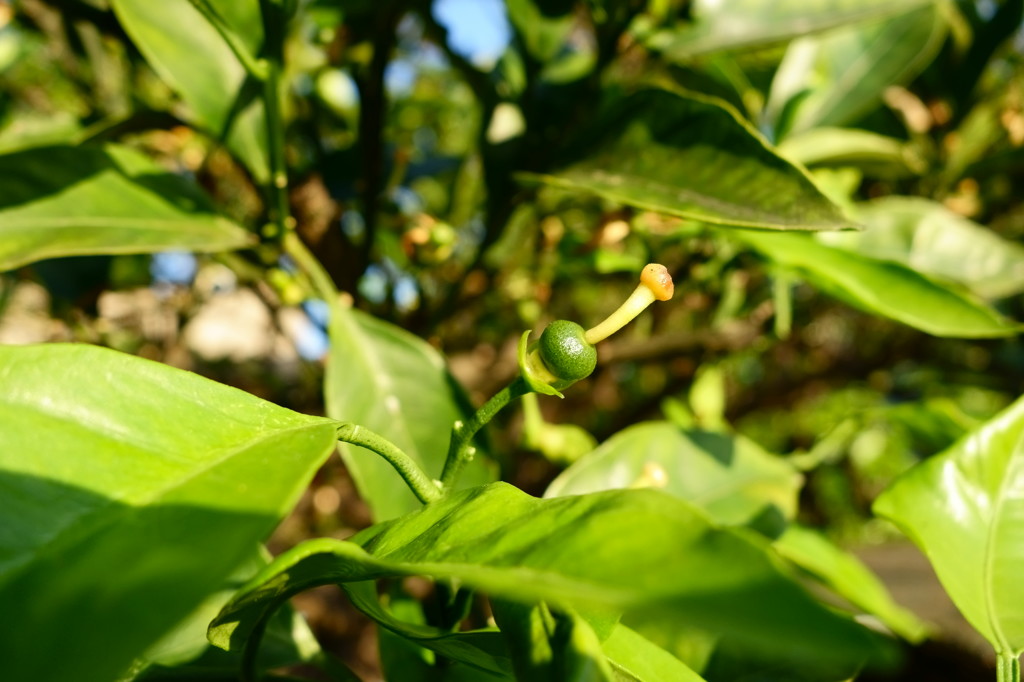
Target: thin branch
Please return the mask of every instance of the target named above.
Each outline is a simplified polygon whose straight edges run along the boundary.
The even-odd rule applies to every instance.
[[[442,493],[438,485],[427,476],[411,457],[381,435],[355,424],[345,423],[338,427],[338,440],[368,449],[381,456],[396,470],[423,505],[441,499]]]

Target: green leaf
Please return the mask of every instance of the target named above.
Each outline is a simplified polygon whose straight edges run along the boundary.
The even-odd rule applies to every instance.
[[[345,582],[343,589],[357,608],[377,622],[384,629],[420,646],[442,655],[453,661],[461,662],[485,673],[503,675],[511,671],[511,663],[498,630],[477,630],[452,633],[423,624],[405,622],[397,618],[381,605],[373,581]],[[296,581],[310,580],[314,581],[320,577],[315,572],[304,576],[300,571],[319,568],[315,565],[297,564],[295,573],[289,573],[289,580]]]
[[[444,463],[452,425],[456,420],[465,419],[464,398],[454,378],[448,373],[441,355],[424,341],[395,326],[355,310],[334,306],[329,330],[331,342],[330,359],[326,369],[325,394],[328,415],[342,421],[356,423],[383,435],[408,454],[428,475],[439,477]],[[390,519],[419,508],[419,502],[386,461],[365,450],[343,445],[340,451],[361,495],[368,504],[375,520]],[[464,470],[459,486],[468,487],[495,480],[494,468],[482,457],[477,457]]]
[[[173,249],[209,252],[239,248],[252,244],[252,238],[245,230],[215,213],[206,197],[196,186],[158,166],[130,148],[112,145],[101,148],[61,146],[26,150],[0,156],[0,272],[38,260],[68,255],[147,253]]]
[[[654,490],[613,491],[545,500],[536,499],[503,482],[460,492],[404,517],[371,527],[348,542],[327,539],[311,540],[279,556],[274,563],[242,589],[211,625],[211,642],[226,649],[240,647],[279,604],[293,594],[313,586],[401,575],[427,575],[483,591],[493,596],[527,603],[548,602],[553,609],[578,607],[586,610],[623,611],[647,622],[689,623],[715,632],[728,632],[754,647],[766,649],[783,644],[794,659],[855,661],[873,653],[876,643],[863,628],[822,608],[776,567],[769,545],[753,534],[715,528],[702,513],[684,501]]]
[[[725,431],[727,427],[725,415],[727,397],[725,384],[726,378],[721,367],[711,364],[704,364],[699,367],[691,384],[688,397],[691,409],[695,420],[704,430],[718,432]]]
[[[781,230],[833,230],[852,226],[841,210],[822,195],[804,171],[779,157],[754,129],[725,104],[693,93],[683,95],[660,90],[643,90],[619,100],[598,117],[595,129],[583,135],[585,153],[581,160],[549,175],[519,174],[523,180],[540,182],[560,188],[590,192],[619,203],[715,224]]]
[[[149,0],[111,0],[111,4],[124,29],[159,76],[180,95],[190,110],[190,120],[219,139],[226,139],[227,146],[246,163],[258,182],[264,183],[269,177],[264,110],[258,96],[260,89],[256,83],[248,82],[245,70],[222,37],[187,0],[156,2]],[[259,0],[208,0],[253,56],[259,53],[263,40]]]
[[[1019,579],[1024,572],[1024,498],[1019,491],[1024,490],[1024,399],[1020,400],[942,453],[923,462],[896,480],[874,503],[875,513],[892,521],[917,544],[928,557],[946,591],[970,624],[991,643],[998,653],[1019,656],[1024,650],[1024,582]]]
[[[936,336],[967,338],[1009,337],[1020,332],[1021,326],[968,295],[935,282],[901,264],[869,258],[859,254],[829,246],[809,236],[735,231],[731,234],[780,265],[792,270],[812,284],[858,308],[893,319]]]
[[[94,346],[58,345],[0,348],[0,514],[0,598],[6,617],[0,620],[0,652],[6,677],[10,680],[108,682],[222,585],[295,503],[316,470],[334,449],[336,427],[334,421],[293,413],[239,391],[183,371]]]
[[[682,429],[668,422],[649,422],[624,429],[567,469],[553,481],[545,493],[548,498],[589,493],[594,491],[638,487],[656,487],[702,508],[717,522],[728,525],[742,525],[771,516],[789,520],[795,513],[802,476],[783,460],[764,451],[754,442],[739,436],[703,431]]]
[[[553,610],[543,603],[530,605],[500,600],[491,600],[493,614],[511,653],[517,679],[539,682],[561,682],[567,680],[582,682],[611,682],[613,675],[597,636],[588,623],[571,611]]]
[[[1024,246],[1003,238],[993,231],[952,212],[939,203],[916,197],[886,197],[857,206],[858,219],[869,228],[863,232],[821,235],[825,243],[879,259],[901,263],[925,274],[954,281],[969,288],[980,296],[994,298],[1010,296],[1024,291]]]
[[[572,4],[568,2],[537,2],[533,0],[506,0],[506,11],[510,22],[521,37],[526,53],[533,59],[540,62],[547,62],[555,59],[568,38],[573,27]]]
[[[160,682],[236,680],[241,662],[241,656],[234,652],[226,652],[209,644],[206,635],[207,626],[241,584],[269,562],[263,552],[253,554],[252,559],[242,564],[219,591],[211,595],[183,621],[133,663],[132,672],[118,681]],[[320,647],[305,621],[286,604],[269,622],[257,669],[261,671],[304,663],[309,664],[322,654]]]
[[[617,680],[624,682],[704,682],[703,678],[672,655],[638,633],[619,623],[602,645],[605,653],[614,671]]]
[[[842,166],[853,166],[870,169],[872,173],[887,176],[904,176],[925,170],[925,163],[909,144],[900,140],[864,130],[846,128],[818,127],[788,136],[778,146],[779,153],[806,166],[819,165]]]
[[[854,122],[876,108],[888,87],[907,83],[930,63],[942,45],[946,34],[946,25],[935,2],[907,13],[868,24],[842,28],[824,35],[798,39],[790,45],[773,81],[766,109],[767,118],[774,123],[779,138],[786,134],[821,126],[843,126]]]
[[[768,3],[757,0],[693,0],[689,9],[691,21],[680,27],[656,33],[646,41],[649,46],[662,52],[670,60],[681,61],[716,51],[756,48],[848,24],[872,20],[919,6],[931,0],[816,0],[784,0]]]
[[[808,528],[792,523],[773,545],[779,554],[820,580],[837,594],[865,612],[877,617],[894,632],[910,642],[917,643],[926,637],[928,629],[914,614],[895,603],[883,583],[854,555],[844,551],[830,542],[826,537]]]

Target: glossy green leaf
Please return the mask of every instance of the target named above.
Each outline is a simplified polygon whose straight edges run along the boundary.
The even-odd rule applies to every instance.
[[[989,641],[998,653],[1019,656],[1024,650],[1024,582],[1020,578],[1024,573],[1024,404],[1023,398],[939,455],[922,462],[895,481],[874,503],[875,513],[894,522],[925,552],[948,594],[971,625]]]
[[[148,0],[111,0],[111,4],[122,26],[153,68],[182,98],[189,108],[190,120],[219,139],[226,139],[228,147],[244,161],[258,182],[265,182],[269,176],[264,112],[259,100],[260,85],[247,81],[247,74],[225,41],[188,0],[171,0],[159,2]],[[208,0],[253,56],[259,53],[263,40],[259,0]]]
[[[792,270],[815,286],[862,310],[888,317],[936,336],[970,338],[1004,337],[1020,333],[1021,325],[1007,319],[991,308],[963,293],[935,282],[902,264],[870,258],[860,254],[832,247],[810,236],[745,232],[733,234],[778,264]]]
[[[633,630],[619,623],[602,645],[603,649],[613,669],[617,680],[624,682],[704,682],[703,678],[672,655]]]
[[[386,437],[403,450],[431,476],[440,477],[447,451],[452,424],[457,420],[466,418],[465,399],[453,377],[448,373],[441,355],[425,342],[396,326],[351,309],[334,307],[330,324],[331,351],[325,377],[325,395],[328,415],[341,421],[357,423]],[[341,453],[361,495],[368,504],[375,520],[390,519],[419,508],[421,504],[401,481],[388,463],[371,452],[343,444]],[[465,469],[459,485],[468,487],[495,480],[494,469],[484,457],[476,457]]]
[[[0,348],[0,550],[0,598],[6,617],[0,620],[0,652],[5,677],[12,680],[107,682],[126,670],[132,660],[215,592],[294,504],[316,470],[334,449],[336,430],[334,421],[294,413],[233,389],[180,370],[94,346],[57,345]]]
[[[877,107],[885,90],[891,86],[907,83],[930,63],[942,45],[946,34],[946,24],[935,2],[908,12],[876,22],[843,28],[818,36],[798,39],[790,45],[773,81],[767,105],[767,116],[774,124],[778,134],[801,131],[820,126],[843,126],[854,122]]]
[[[937,202],[915,197],[886,197],[857,206],[857,218],[868,228],[864,232],[821,235],[825,243],[860,253],[872,258],[902,263],[922,273],[964,284],[980,296],[995,298],[1009,296],[1024,291],[1024,247],[1001,237],[996,233],[953,212]]]
[[[554,480],[545,493],[545,497],[585,494],[593,491],[639,487],[657,487],[706,510],[717,522],[728,525],[741,525],[769,516],[790,520],[795,513],[802,476],[783,460],[766,452],[753,442],[740,436],[704,431],[682,429],[668,422],[651,422],[630,427],[618,433],[567,469]]]
[[[885,586],[856,556],[839,548],[821,534],[797,524],[791,524],[773,546],[782,556],[820,580],[837,594],[865,612],[878,618],[895,633],[911,642],[920,642],[927,634],[927,627],[914,614],[895,603]]]
[[[621,99],[596,118],[595,129],[583,136],[585,147],[581,160],[548,175],[520,174],[522,179],[542,182],[560,188],[590,192],[622,204],[716,224],[780,230],[838,230],[852,225],[835,205],[819,192],[805,172],[778,156],[759,135],[726,104],[694,94],[678,94],[660,90],[644,90]]]
[[[678,61],[717,51],[761,47],[848,24],[872,20],[922,5],[930,0],[783,0],[767,3],[760,0],[694,0],[689,7],[691,20],[680,27],[658,32],[648,38],[647,45],[664,53],[668,59]]]
[[[783,644],[794,659],[855,661],[870,654],[876,643],[857,625],[822,608],[777,568],[767,543],[752,534],[716,528],[689,503],[654,490],[612,491],[546,500],[536,499],[507,484],[497,483],[460,492],[404,517],[371,527],[348,542],[327,539],[311,540],[279,556],[271,566],[247,584],[211,625],[210,641],[226,649],[242,647],[263,620],[290,595],[317,585],[365,580],[388,576],[421,574],[454,581],[498,597],[529,603],[547,602],[555,609],[569,607],[623,611],[647,622],[685,622],[716,632],[728,632],[754,647],[769,648]]]
[[[126,147],[112,145],[104,147],[46,147],[0,155],[0,272],[41,259],[73,255],[119,253],[146,253],[172,249],[215,251],[240,248],[253,243],[247,231],[215,213],[205,195],[195,185],[159,167],[144,156]]]

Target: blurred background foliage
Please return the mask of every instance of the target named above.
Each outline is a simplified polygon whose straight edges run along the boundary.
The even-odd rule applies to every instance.
[[[1024,319],[1024,92],[1022,4],[1015,0],[796,2],[641,0],[532,2],[528,0],[303,0],[288,31],[285,83],[290,206],[300,235],[357,308],[407,329],[442,351],[475,404],[492,394],[516,373],[515,344],[522,331],[561,317],[592,325],[620,303],[645,262],[663,262],[675,276],[676,295],[599,348],[598,370],[559,401],[544,397],[499,420],[491,441],[504,478],[539,496],[564,466],[626,427],[653,418],[739,435],[787,459],[805,475],[797,518],[845,543],[866,544],[894,537],[890,527],[870,518],[870,502],[895,476],[946,447],[1021,394],[1024,348],[1016,337],[938,331],[902,315],[933,316],[884,293],[871,303],[825,272],[778,255],[790,247],[618,200],[606,189],[580,194],[594,173],[551,183],[552,171],[584,163],[608,131],[607,102],[648,85],[711,96],[809,173],[822,191],[868,231],[829,234],[817,242],[859,264],[899,264],[1005,319]],[[274,240],[253,151],[217,133],[218,118],[187,85],[206,76],[196,62],[156,68],[138,49],[106,0],[21,0],[0,3],[0,152],[56,144],[115,141],[134,147],[207,190],[221,212],[258,233],[262,243],[239,253],[88,256],[41,262],[0,273],[0,343],[64,340],[102,344],[203,373],[302,412],[324,412],[320,390],[328,348],[326,307]],[[370,520],[338,461],[322,471],[299,511],[277,532],[279,547],[311,535],[347,535]],[[703,172],[638,148],[637,159],[671,182]],[[628,113],[659,123],[668,114],[656,108]]]

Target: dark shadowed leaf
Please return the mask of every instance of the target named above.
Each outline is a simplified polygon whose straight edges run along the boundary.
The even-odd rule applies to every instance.
[[[346,582],[343,586],[346,593],[358,609],[375,620],[382,628],[411,642],[482,672],[500,676],[511,672],[511,664],[500,634],[494,629],[457,632],[449,632],[427,625],[400,620],[380,603],[374,581],[358,582]],[[296,575],[291,579],[302,579]]]
[[[612,682],[613,674],[596,634],[587,622],[571,611],[553,610],[543,603],[531,605],[495,599],[491,601],[493,614],[511,656],[517,679],[539,682],[560,682],[564,680],[577,680],[581,682]]]
[[[242,564],[218,591],[210,595],[185,619],[133,663],[131,672],[121,678],[120,682],[136,681],[141,682],[217,682],[237,679],[242,657],[237,652],[226,652],[209,644],[206,635],[207,626],[240,585],[269,563],[268,553],[262,549]],[[257,669],[261,671],[303,663],[311,663],[322,654],[320,647],[305,621],[286,604],[269,622]]]

